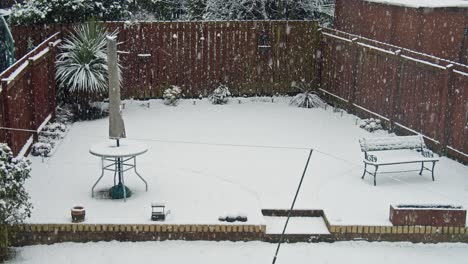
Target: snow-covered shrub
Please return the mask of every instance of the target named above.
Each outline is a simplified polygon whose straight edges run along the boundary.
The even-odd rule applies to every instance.
[[[370,119],[363,119],[360,124],[359,123],[360,128],[364,129],[369,132],[373,132],[377,130],[381,130],[383,129],[382,124],[380,119],[368,118]]]
[[[201,20],[203,19],[203,15],[206,7],[206,0],[187,0],[187,19],[190,20]]]
[[[334,15],[334,0],[328,0],[248,0],[207,0],[204,18],[207,20],[239,20],[262,19],[274,19],[278,20],[285,19],[294,19],[298,20],[311,19],[315,19],[320,21],[326,25],[330,24]]]
[[[265,8],[266,0],[226,0],[222,1],[218,0],[207,0],[206,5],[206,11],[204,15],[204,19],[209,20],[241,20],[264,19],[268,19],[268,15]]]
[[[102,0],[98,1],[88,0],[28,0],[23,3],[13,5],[10,17],[10,22],[15,25],[41,24],[44,23],[60,23],[83,22],[88,20],[89,18],[94,17],[100,20],[125,20],[130,16],[129,7],[130,0],[125,0],[121,1],[115,0]]]
[[[43,130],[51,132],[57,132],[57,131],[61,132],[65,132],[66,130],[66,125],[62,123],[58,122],[54,123],[51,123],[46,125]]]
[[[64,100],[74,104],[73,110],[79,119],[91,119],[86,116],[94,113],[103,112],[90,106],[90,101],[107,92],[108,83],[107,60],[106,50],[107,46],[106,35],[116,36],[117,32],[107,33],[106,29],[93,22],[85,24],[79,25],[74,27],[74,32],[64,42],[60,47],[60,52],[57,57],[56,66],[56,78],[59,84],[59,93],[61,93]]]
[[[228,98],[231,94],[227,86],[221,84],[219,87],[217,87],[209,97],[209,100],[214,104],[224,104],[228,102]]]
[[[139,16],[138,13],[143,13],[150,14],[156,20],[173,20],[178,19],[182,16],[185,11],[184,5],[186,0],[137,0],[133,8],[133,13],[137,16]]]
[[[0,249],[3,249],[8,246],[8,230],[5,226],[21,222],[26,218],[31,216],[32,205],[29,201],[29,196],[24,187],[25,180],[30,177],[31,165],[30,161],[24,158],[14,158],[11,150],[5,143],[0,143]]]
[[[300,107],[305,108],[316,108],[314,107],[326,108],[327,104],[319,97],[317,93],[307,91],[302,93],[298,94],[291,99],[290,104],[291,105]]]
[[[32,145],[31,153],[33,156],[37,156],[48,157],[51,152],[53,148],[53,147],[50,143],[42,142],[38,142]]]
[[[291,99],[290,104],[290,105],[305,108],[316,108],[314,107],[326,108],[327,106],[326,102],[320,98],[318,94],[316,92],[312,91],[313,87],[312,83],[307,83],[303,81],[298,84],[294,83],[292,86],[302,91]]]
[[[173,106],[177,105],[179,100],[181,96],[181,93],[182,91],[180,87],[173,85],[172,85],[164,91],[163,95],[164,103],[167,105],[173,105]]]
[[[106,91],[108,82],[107,75],[106,35],[116,36],[116,32],[108,34],[106,29],[95,23],[88,23],[73,27],[73,32],[69,38],[65,39],[64,43],[59,47],[61,51],[57,57],[56,66],[56,77],[60,85],[60,89],[66,89],[71,92],[89,93],[93,94]]]

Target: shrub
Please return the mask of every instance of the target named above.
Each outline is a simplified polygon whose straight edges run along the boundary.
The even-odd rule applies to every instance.
[[[53,148],[53,147],[50,143],[44,142],[37,142],[32,146],[31,153],[33,156],[37,156],[48,157],[51,152]]]
[[[8,230],[6,226],[22,222],[25,218],[30,217],[31,213],[32,205],[29,201],[29,196],[24,187],[25,180],[30,177],[31,165],[30,161],[24,158],[14,158],[11,150],[5,143],[0,143],[0,239],[0,249],[3,253],[8,244]]]
[[[218,88],[217,87],[209,97],[209,100],[214,104],[224,104],[228,102],[228,98],[231,94],[227,86],[221,84]]]
[[[171,105],[175,106],[177,105],[181,95],[181,88],[177,86],[173,85],[170,86],[170,87],[165,90],[163,95],[164,103],[167,105]]]
[[[137,0],[134,7],[134,12],[137,17],[141,17],[141,13],[145,13],[146,15],[150,17],[154,20],[170,20],[179,19],[185,11],[183,7],[183,1],[179,0]]]
[[[382,124],[380,119],[368,118],[370,119],[363,119],[361,123],[359,124],[360,128],[364,129],[369,132],[373,132],[377,130],[381,130],[383,129]]]
[[[85,117],[90,111],[90,101],[107,92],[108,85],[107,58],[106,50],[107,46],[106,36],[116,36],[117,32],[109,33],[102,27],[92,22],[74,27],[74,31],[68,39],[59,47],[61,51],[57,57],[56,66],[56,78],[59,84],[59,92],[65,101],[71,101],[75,106],[73,107],[79,119],[89,119]]]
[[[93,16],[99,20],[123,20],[128,18],[131,14],[129,11],[129,1],[105,0],[96,1],[90,0],[56,0],[52,1],[48,0],[28,0],[21,4],[17,4],[13,5],[10,17],[10,22],[15,25],[43,24],[44,23],[69,23],[86,21]]]
[[[312,91],[311,92],[313,85],[310,83],[301,82],[299,85],[294,84],[293,87],[295,87],[301,90],[302,92],[298,94],[291,99],[290,104],[291,105],[304,108],[312,108],[317,107],[326,108],[327,106],[326,102],[321,99],[316,92]]]

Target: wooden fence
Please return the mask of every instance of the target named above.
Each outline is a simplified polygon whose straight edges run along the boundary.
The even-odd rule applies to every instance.
[[[22,150],[26,151],[41,128],[53,115],[55,108],[55,79],[54,66],[56,47],[59,43],[58,34],[54,34],[38,45],[35,49],[28,53],[14,64],[0,74],[0,78],[1,96],[0,101],[1,105],[0,109],[1,113],[0,118],[0,142],[7,142],[16,156]]]
[[[132,24],[121,22],[105,23],[109,31],[118,30],[119,47],[124,80],[122,92],[125,98],[136,98],[141,99],[159,97],[169,85],[181,86],[184,94],[188,97],[206,96],[221,83],[227,85],[234,95],[261,95],[286,94],[292,91],[291,84],[300,80],[317,81],[316,56],[319,45],[318,23],[314,21],[231,21],[229,22],[174,22],[136,23]],[[17,43],[17,54],[20,58],[27,50],[27,43],[37,43],[53,32],[63,32],[62,38],[66,36],[72,27],[68,25],[43,25],[41,26],[15,27],[11,30]]]
[[[428,144],[436,148],[440,153],[447,154],[468,163],[468,66],[454,63],[427,55],[402,49],[398,47],[377,42],[335,30],[323,29],[321,48],[322,52],[321,81],[321,91],[343,104],[350,111],[365,117],[377,117],[386,122],[389,128],[403,134],[414,133],[420,133],[424,135]]]

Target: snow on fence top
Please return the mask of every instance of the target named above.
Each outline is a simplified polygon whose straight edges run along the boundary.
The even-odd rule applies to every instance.
[[[360,139],[359,142],[361,147],[361,151],[365,152],[372,151],[390,150],[407,149],[413,149],[426,147],[422,136],[420,135],[415,136],[404,136],[386,137],[364,138]]]
[[[423,7],[432,8],[453,7],[468,8],[468,1],[466,0],[367,0],[365,1],[392,5],[415,8],[425,8]]]

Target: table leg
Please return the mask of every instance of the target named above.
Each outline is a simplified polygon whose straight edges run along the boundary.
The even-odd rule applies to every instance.
[[[124,180],[123,172],[121,171],[119,171],[119,174],[121,178],[122,187],[124,196],[124,202],[126,202],[126,191],[125,187]],[[121,168],[121,166],[118,167]]]
[[[101,166],[102,172],[100,176],[93,186],[92,189],[92,197],[94,197],[94,189],[98,183],[102,178],[104,175],[104,161],[105,160],[101,159]]]
[[[117,163],[114,163],[114,186],[116,186],[116,179],[118,168],[117,167]]]
[[[134,158],[134,170],[137,175],[145,184],[146,191],[148,191],[148,185],[145,179],[137,172],[136,167],[136,155]]]

